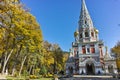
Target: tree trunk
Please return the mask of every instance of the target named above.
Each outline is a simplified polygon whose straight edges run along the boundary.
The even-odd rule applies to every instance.
[[[29,74],[31,74],[32,68],[34,66],[31,65],[29,70]]]
[[[8,55],[7,57],[7,51],[5,54],[4,64],[3,65],[2,74],[4,74],[5,69],[8,61],[13,51],[13,48]]]
[[[20,47],[16,53],[15,59],[18,59],[18,57],[22,49],[22,45],[21,43]],[[16,66],[17,60],[15,60],[13,64],[12,75],[13,76],[15,72],[16,68]]]
[[[12,76],[14,76],[16,68],[15,69],[15,65],[14,64],[12,71]]]
[[[25,56],[21,64],[21,66],[19,71],[19,75],[20,77],[23,67],[23,66],[27,57],[28,56]]]
[[[33,65],[32,72],[33,75],[35,75],[35,65]]]

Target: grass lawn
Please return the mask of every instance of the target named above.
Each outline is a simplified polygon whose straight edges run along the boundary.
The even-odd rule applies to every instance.
[[[7,80],[53,80],[53,78],[43,78],[35,79],[31,79],[23,77],[17,77],[7,76],[7,78],[6,76]]]
[[[39,80],[54,80],[51,78],[42,78],[40,79],[36,79]]]

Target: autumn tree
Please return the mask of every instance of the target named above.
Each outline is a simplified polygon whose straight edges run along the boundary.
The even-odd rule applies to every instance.
[[[110,50],[114,53],[115,53],[116,57],[116,61],[119,72],[120,72],[120,41],[118,41],[116,45]]]
[[[7,69],[6,65],[8,65],[8,61],[10,60],[11,54],[14,59],[18,59],[18,57],[22,54],[23,54],[22,57],[20,64],[21,62],[19,73],[20,76],[22,69],[27,57],[32,54],[39,53],[40,53],[41,48],[43,39],[42,40],[42,35],[40,27],[35,18],[35,17],[28,12],[27,11],[22,5],[19,1],[15,0],[2,0],[0,6],[0,29],[1,31],[0,36],[0,43],[2,43],[2,46],[0,46],[2,69],[2,74],[4,74],[6,67]],[[13,64],[12,72],[13,74],[16,66],[17,60],[12,60],[14,61]]]
[[[44,65],[42,66],[46,67],[43,69],[47,69],[47,72],[54,74],[54,73],[58,73],[62,70],[64,70],[66,61],[68,57],[67,54],[63,51],[62,50],[58,44],[52,44],[46,41],[44,41]]]
[[[9,73],[9,74],[13,75],[18,74],[19,76],[24,73],[25,70],[28,74],[29,75],[34,75],[39,74],[46,75],[49,73],[55,73],[55,71],[58,72],[62,70],[64,70],[64,66],[67,59],[67,54],[64,53],[58,44],[54,44],[50,43],[47,41],[43,41],[42,30],[41,32],[40,26],[36,20],[36,19],[28,10],[19,0],[0,0],[0,45],[0,66],[1,64],[0,70],[3,75],[7,69]]]

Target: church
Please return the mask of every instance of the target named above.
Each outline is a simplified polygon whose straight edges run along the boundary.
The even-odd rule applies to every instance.
[[[85,0],[82,0],[81,3],[82,3],[81,7],[81,11],[78,23],[78,27],[76,31],[74,33],[75,40],[76,41],[72,42],[72,49],[71,47],[69,57],[66,63],[66,74],[85,75],[83,74],[87,75],[91,75],[104,74],[108,74],[113,73],[117,74],[117,68],[115,58],[111,56],[108,52],[107,47],[104,46],[104,42],[103,41],[99,39],[99,30],[96,28],[95,27],[89,13],[86,5]],[[104,51],[105,49],[106,47],[106,51]]]

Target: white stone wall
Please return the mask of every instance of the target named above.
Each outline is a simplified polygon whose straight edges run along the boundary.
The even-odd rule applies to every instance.
[[[86,69],[84,68],[79,68],[79,74],[83,73],[82,72],[82,70],[85,75],[86,73]]]

